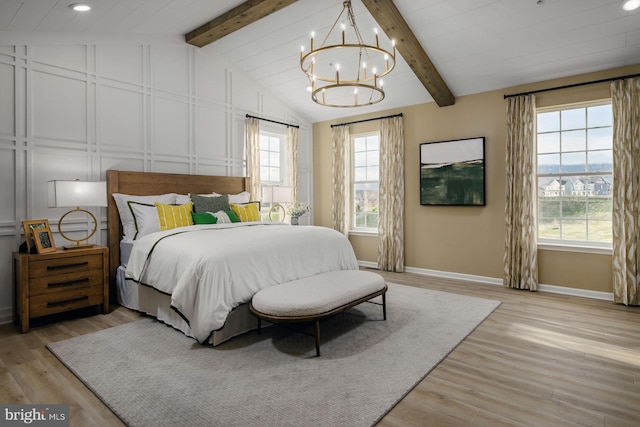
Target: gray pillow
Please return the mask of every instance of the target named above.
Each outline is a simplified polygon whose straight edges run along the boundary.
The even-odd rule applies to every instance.
[[[217,212],[221,210],[226,211],[231,209],[229,205],[228,199],[228,195],[224,195],[211,197],[191,194],[191,199],[194,205],[194,211],[197,213],[213,212]]]

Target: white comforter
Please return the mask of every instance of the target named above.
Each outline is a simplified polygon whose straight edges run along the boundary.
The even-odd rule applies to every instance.
[[[254,294],[260,289],[324,272],[337,270],[358,269],[357,259],[347,238],[336,231],[325,227],[309,226],[291,226],[287,224],[266,222],[193,226],[153,233],[135,241],[126,270],[126,278],[154,288],[171,296],[172,307],[188,322],[195,338],[200,342],[205,342],[213,331],[223,327],[229,312],[240,304],[249,302]]]

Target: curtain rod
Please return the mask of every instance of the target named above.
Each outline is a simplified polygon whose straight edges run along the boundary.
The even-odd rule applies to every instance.
[[[374,118],[366,119],[355,121],[339,124],[335,124],[331,125],[331,128],[336,127],[344,126],[352,124],[360,123],[365,122],[377,120],[380,120],[388,118],[398,117],[402,117],[404,115],[401,113],[393,115],[392,115]]]
[[[259,117],[248,114],[246,114],[246,118],[252,118],[264,121],[266,121],[282,125],[289,127],[299,128],[299,125],[295,125],[282,122],[264,118]]]
[[[522,96],[563,89],[565,89],[583,86],[601,83],[608,82],[630,78],[639,77],[640,73],[629,75],[598,80],[567,85],[549,88],[545,89],[541,89],[527,92],[518,93],[514,94],[504,95],[504,99],[513,97]]]

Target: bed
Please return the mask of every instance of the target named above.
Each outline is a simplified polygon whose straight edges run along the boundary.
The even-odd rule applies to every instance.
[[[358,269],[357,260],[347,239],[336,231],[321,227],[304,227],[260,222],[188,226],[149,234],[134,241],[123,240],[123,227],[113,194],[123,194],[141,196],[175,193],[183,195],[216,193],[233,195],[248,190],[249,178],[237,177],[135,172],[108,170],[107,175],[108,199],[108,241],[110,252],[110,295],[117,295],[118,304],[148,314],[203,343],[216,345],[256,327],[256,319],[249,313],[248,305],[253,294],[262,288],[328,271]]]

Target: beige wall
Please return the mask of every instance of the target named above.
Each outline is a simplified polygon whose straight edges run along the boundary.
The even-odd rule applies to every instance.
[[[314,148],[314,224],[329,226],[332,224],[331,134],[330,124],[400,113],[404,115],[405,149],[405,265],[411,267],[495,278],[501,278],[504,238],[504,216],[506,105],[503,95],[594,80],[640,72],[640,65],[456,98],[455,105],[441,108],[432,102],[373,114],[314,124],[313,134]],[[486,188],[486,207],[421,206],[419,199],[419,143],[485,136]],[[612,292],[611,256],[571,252],[539,250],[540,283],[605,292]],[[539,94],[536,98],[538,107],[609,98],[608,83]],[[377,238],[373,236],[350,236],[359,260],[374,262],[377,260]],[[350,126],[351,134],[378,129],[379,122],[374,121]]]

